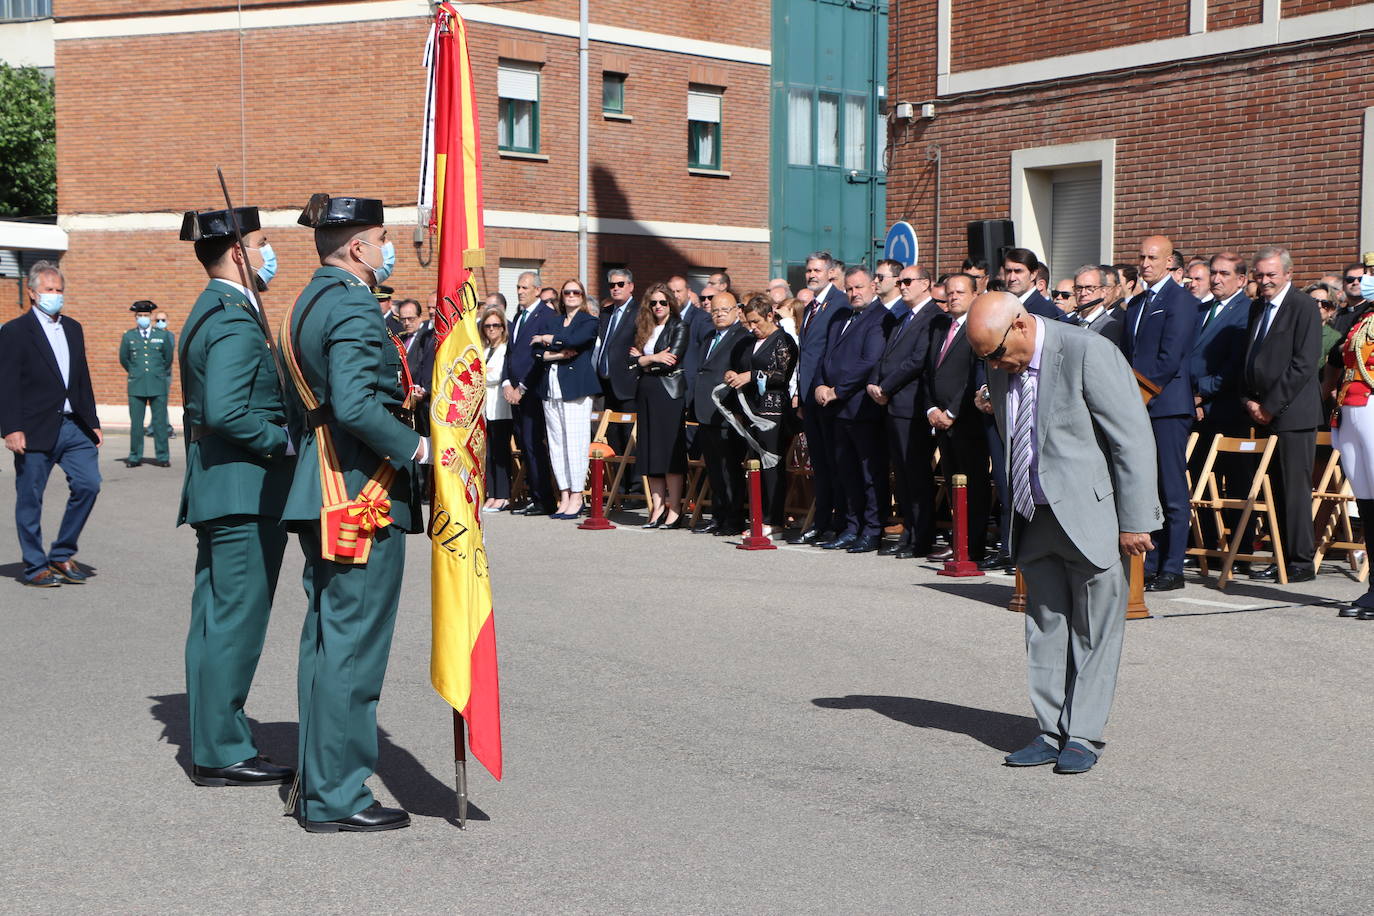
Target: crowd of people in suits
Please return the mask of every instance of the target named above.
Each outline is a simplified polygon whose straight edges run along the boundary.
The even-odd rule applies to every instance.
[[[1374,254],[1303,286],[1295,282],[1289,252],[1267,245],[1248,258],[1231,249],[1189,259],[1162,235],[1143,239],[1136,264],[1088,264],[1052,287],[1049,267],[1027,248],[1004,249],[997,264],[971,258],[949,275],[889,260],[849,268],[824,251],[805,262],[805,287],[794,296],[785,279],[773,280],[766,291],[739,295],[726,274],[716,274],[699,295],[679,276],[637,292],[630,269],[609,272],[609,297],[597,308],[579,280],[547,288],[533,272],[521,277],[514,307],[490,299],[481,316],[488,365],[489,511],[510,508],[512,459],[507,429],[524,457],[529,500],[520,513],[575,519],[581,511],[594,404],[638,417],[635,476],[647,478],[648,527],[684,527],[687,459],[701,457],[710,483],[711,513],[695,530],[723,535],[740,534],[749,519],[742,462],[753,457],[763,466],[764,522],[775,531],[796,520],[786,513],[788,455],[811,468],[812,522],[792,540],[825,549],[942,561],[952,549],[938,540],[936,471],[968,480],[969,555],[985,569],[1011,568],[1005,537],[1010,521],[1006,447],[987,411],[985,361],[972,352],[963,325],[974,300],[987,291],[1008,291],[1030,314],[1080,327],[1114,342],[1152,396],[1148,405],[1164,519],[1146,563],[1147,590],[1181,589],[1190,534],[1189,471],[1195,476],[1215,435],[1278,437],[1272,479],[1289,583],[1314,576],[1310,496],[1316,430],[1362,405],[1360,386],[1374,380],[1349,354],[1374,300]],[[1359,439],[1362,413],[1336,427],[1346,472],[1360,501],[1374,500],[1374,475],[1350,468],[1374,452]],[[1232,460],[1216,467],[1224,496],[1243,495],[1252,471]],[[618,425],[607,430],[609,452],[623,452],[629,433]],[[1279,570],[1239,565],[1239,573],[1273,581]],[[901,536],[883,540],[893,516],[901,521]],[[1207,547],[1218,547],[1221,533],[1206,527]],[[1203,445],[1187,457],[1187,442],[1195,431]]]

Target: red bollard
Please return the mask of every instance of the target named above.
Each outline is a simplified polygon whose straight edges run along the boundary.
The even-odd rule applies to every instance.
[[[763,534],[761,479],[761,463],[757,460],[750,460],[746,464],[749,481],[751,518],[751,533],[742,540],[736,549],[749,550],[772,550],[777,549],[769,537]]]
[[[604,490],[604,459],[603,452],[599,450],[593,450],[591,456],[591,469],[592,483],[591,508],[589,517],[577,526],[581,530],[611,530],[617,527],[604,516],[603,506]]]
[[[937,575],[953,577],[975,577],[985,575],[968,556],[967,480],[965,475],[957,474],[952,477],[953,495],[953,543],[954,557],[946,562],[943,569],[937,571]]]

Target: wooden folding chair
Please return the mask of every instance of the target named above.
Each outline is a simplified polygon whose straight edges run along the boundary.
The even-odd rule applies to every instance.
[[[813,470],[806,445],[804,433],[793,437],[785,457],[787,494],[784,499],[786,514],[800,521],[800,528],[803,532],[809,529],[813,520],[814,510]]]
[[[1200,436],[1198,432],[1192,431],[1188,438],[1185,453],[1185,468],[1190,463]],[[1186,471],[1187,488],[1191,494],[1194,485],[1190,471]]]
[[[1317,449],[1330,448],[1327,459],[1320,469],[1313,490],[1313,517],[1315,536],[1314,568],[1319,569],[1326,552],[1333,550],[1343,550],[1349,566],[1357,575],[1357,581],[1364,581],[1370,571],[1364,543],[1355,539],[1349,508],[1356,499],[1340,465],[1340,453],[1333,445],[1330,431],[1317,432]],[[1374,520],[1361,519],[1361,524],[1367,526]]]
[[[512,468],[512,477],[510,491],[510,503],[515,504],[525,495],[526,477],[526,463],[525,458],[512,432],[511,440]]]
[[[687,510],[691,512],[690,525],[695,527],[701,516],[704,502],[709,504],[709,481],[704,460],[689,457],[687,477],[685,481],[684,498]],[[700,426],[694,421],[687,421],[686,427],[700,430]]]
[[[1232,568],[1235,561],[1270,561],[1276,565],[1279,583],[1288,584],[1276,508],[1267,472],[1277,445],[1277,436],[1261,439],[1218,436],[1213,441],[1192,493],[1190,527],[1195,546],[1186,549],[1187,555],[1198,557],[1201,575],[1210,576],[1208,559],[1222,559],[1218,588],[1223,590],[1232,578]],[[1219,454],[1258,455],[1259,460],[1245,499],[1221,497],[1214,468]],[[1251,516],[1257,513],[1267,527],[1272,547],[1272,556],[1240,551]],[[1201,511],[1212,511],[1225,550],[1205,548],[1199,517]],[[1226,526],[1224,510],[1239,509],[1241,513],[1233,531]]]
[[[608,470],[607,490],[605,504],[607,511],[615,510],[622,507],[628,501],[638,501],[647,506],[648,489],[645,485],[641,495],[626,494],[624,490],[635,463],[635,453],[637,441],[637,419],[636,414],[604,410],[593,441],[607,443],[607,431],[611,425],[629,425],[629,429],[624,453],[606,458],[605,463]]]

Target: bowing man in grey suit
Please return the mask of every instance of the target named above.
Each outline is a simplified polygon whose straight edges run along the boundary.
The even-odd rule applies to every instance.
[[[978,406],[992,411],[1005,448],[1013,513],[1011,553],[1027,585],[1026,628],[1029,692],[1042,734],[1005,760],[1012,767],[1056,763],[1056,773],[1081,773],[1093,767],[1103,746],[1103,734],[1114,693],[1122,643],[1128,587],[1124,555],[1143,554],[1153,547],[1148,532],[1160,529],[1162,516],[1157,490],[1155,449],[1151,429],[1133,374],[1118,349],[1099,335],[1030,314],[1012,294],[987,292],[976,300],[967,319],[967,337],[975,355],[986,360],[989,394]]]

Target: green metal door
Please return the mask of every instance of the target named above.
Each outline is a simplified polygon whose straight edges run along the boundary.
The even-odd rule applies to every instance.
[[[773,0],[773,34],[771,158],[771,264],[774,276],[786,276],[797,290],[807,253],[823,249],[849,264],[870,263],[880,254],[885,219],[886,65],[888,4],[849,0]]]

